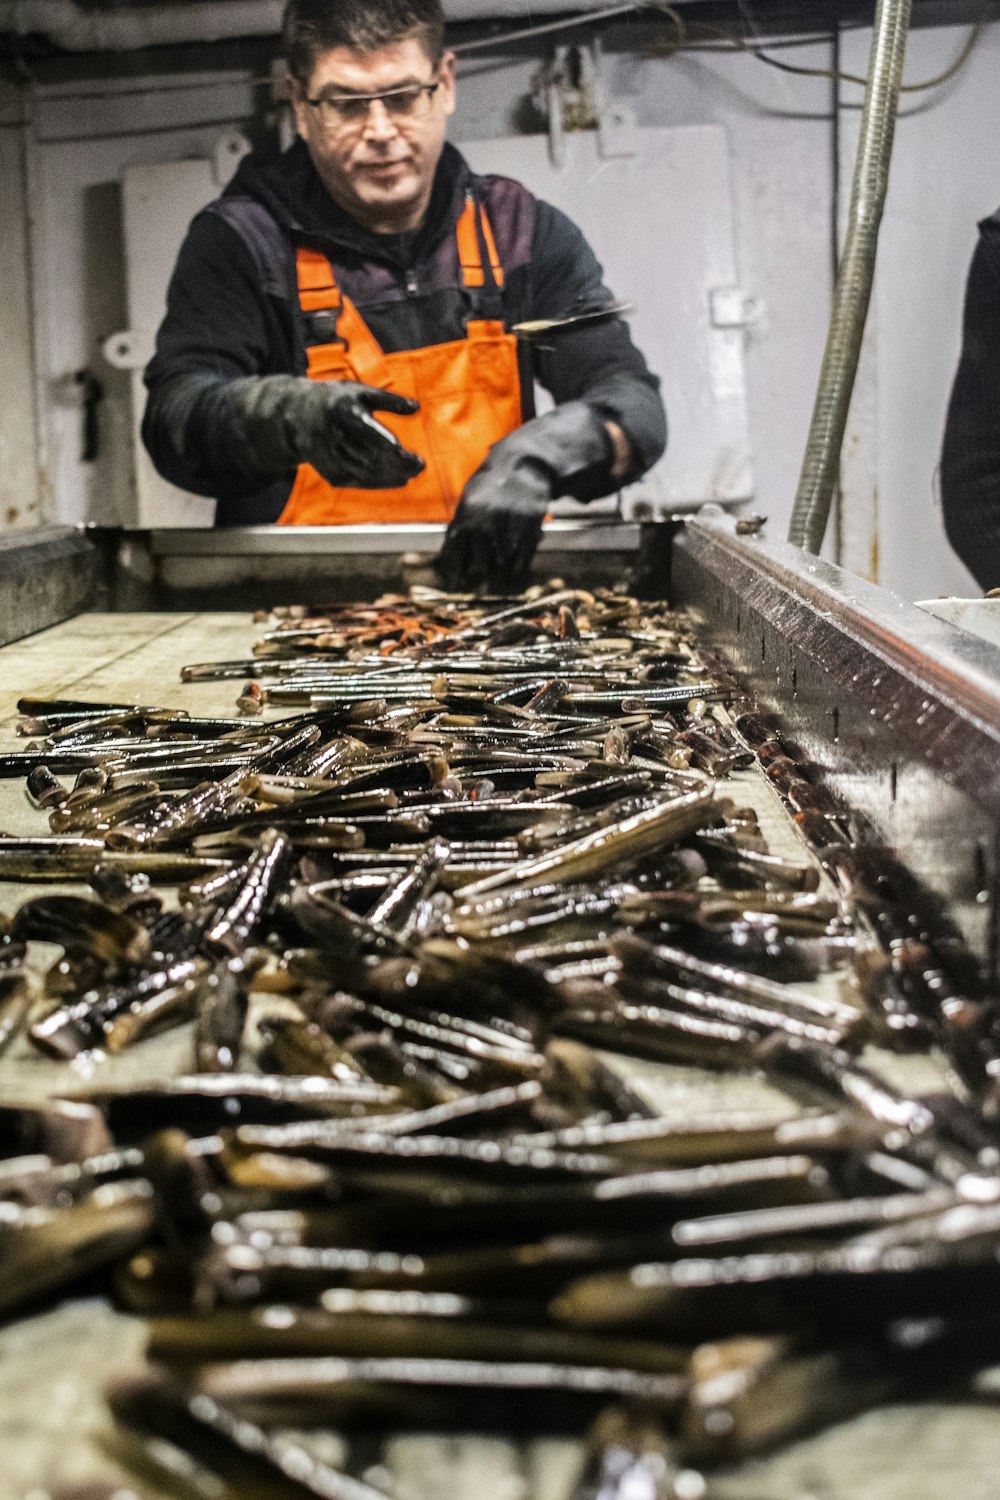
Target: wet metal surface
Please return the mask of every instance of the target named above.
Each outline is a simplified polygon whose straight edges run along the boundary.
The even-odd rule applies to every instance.
[[[675,545],[671,570],[676,604],[694,608],[709,638],[728,655],[755,698],[778,714],[788,734],[821,769],[824,781],[949,904],[974,949],[996,970],[1000,804],[1000,649],[786,544],[736,536],[732,522],[715,518],[690,525]]]

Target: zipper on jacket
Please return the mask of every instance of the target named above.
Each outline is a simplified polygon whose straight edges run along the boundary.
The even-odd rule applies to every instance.
[[[410,295],[415,295],[418,291],[418,282],[416,273],[412,268],[408,268],[405,274],[406,286],[407,290]]]

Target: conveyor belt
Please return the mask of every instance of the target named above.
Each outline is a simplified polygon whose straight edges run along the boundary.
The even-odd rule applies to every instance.
[[[109,1374],[134,1362],[142,1341],[142,1324],[113,1312],[101,1301],[71,1303],[0,1330],[0,1500],[22,1500],[75,1481],[124,1478],[102,1446],[103,1408],[99,1390]],[[24,747],[13,735],[16,698],[24,692],[121,701],[167,703],[210,715],[232,711],[234,683],[180,685],[178,668],[190,661],[246,655],[259,630],[248,615],[91,615],[61,625],[0,652],[0,731],[4,748]],[[917,1408],[888,1408],[788,1448],[779,1456],[744,1467],[724,1480],[726,1493],[748,1497],[822,1495],[835,1499],[936,1500],[944,1492],[985,1496],[983,1476],[994,1473],[1000,1440],[993,1411],[931,1403]],[[390,1443],[384,1458],[397,1477],[397,1500],[479,1500],[483,1494],[517,1500],[558,1500],[566,1494],[574,1460],[572,1445],[560,1442],[533,1443],[527,1450],[505,1440],[408,1438]],[[734,1108],[772,1113],[789,1101],[759,1079],[632,1062],[631,1076],[666,1113],[679,1119]],[[24,1047],[0,1064],[0,1096],[56,1093],[79,1079],[79,1073],[35,1057]],[[133,1081],[164,1076],[187,1065],[189,1036],[183,1029],[144,1044],[104,1066]],[[732,795],[755,806],[773,849],[802,856],[803,846],[773,792],[755,770],[732,777]],[[45,818],[27,803],[21,782],[0,782],[0,827],[12,832],[41,832]],[[928,1059],[893,1060],[913,1090],[931,1086],[938,1076]],[[25,897],[24,887],[0,886],[0,908],[11,911]],[[148,1484],[141,1492],[154,1498],[162,1492]]]

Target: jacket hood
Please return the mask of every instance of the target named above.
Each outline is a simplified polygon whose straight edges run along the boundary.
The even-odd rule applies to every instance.
[[[402,235],[377,235],[354,219],[332,199],[320,179],[304,142],[300,139],[276,159],[255,154],[245,157],[224,196],[250,197],[262,203],[274,219],[295,237],[355,252],[366,258],[392,263],[400,260]],[[430,205],[424,222],[410,242],[414,254],[424,254],[446,235],[452,233],[473,173],[456,147],[446,143],[437,169]]]

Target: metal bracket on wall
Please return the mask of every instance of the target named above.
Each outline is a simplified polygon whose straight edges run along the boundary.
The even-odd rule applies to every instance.
[[[712,289],[710,293],[710,311],[712,326],[718,329],[749,328],[760,322],[763,315],[763,309],[759,299],[744,293],[743,289],[737,286],[726,286]]]
[[[596,107],[599,150],[602,157],[607,160],[632,158],[638,155],[638,123],[633,109],[613,97],[604,67],[600,38],[595,36],[592,46],[593,88]]]
[[[139,331],[127,328],[116,332],[105,339],[101,347],[103,356],[108,365],[117,370],[136,371],[144,368],[153,356],[155,329]],[[234,128],[223,133],[216,142],[212,156],[212,180],[221,191],[233,178],[241,162],[252,150],[252,143],[242,131]]]
[[[133,331],[127,329],[118,331],[106,338],[101,347],[102,354],[106,362],[116,370],[132,371],[143,368],[152,356],[152,349],[141,345]]]
[[[571,132],[597,129],[600,155],[607,160],[628,158],[638,155],[637,124],[633,111],[611,97],[602,71],[599,41],[595,39],[586,45],[558,46],[536,85],[536,98],[548,119],[551,160],[558,171],[567,163],[566,135]]]
[[[252,143],[244,133],[236,128],[224,133],[217,142],[213,153],[214,177],[220,189],[225,188],[231,181],[244,158],[252,152]]]
[[[638,153],[637,124],[634,112],[628,107],[617,103],[613,103],[602,109],[598,130],[600,154],[607,160],[634,158]]]

